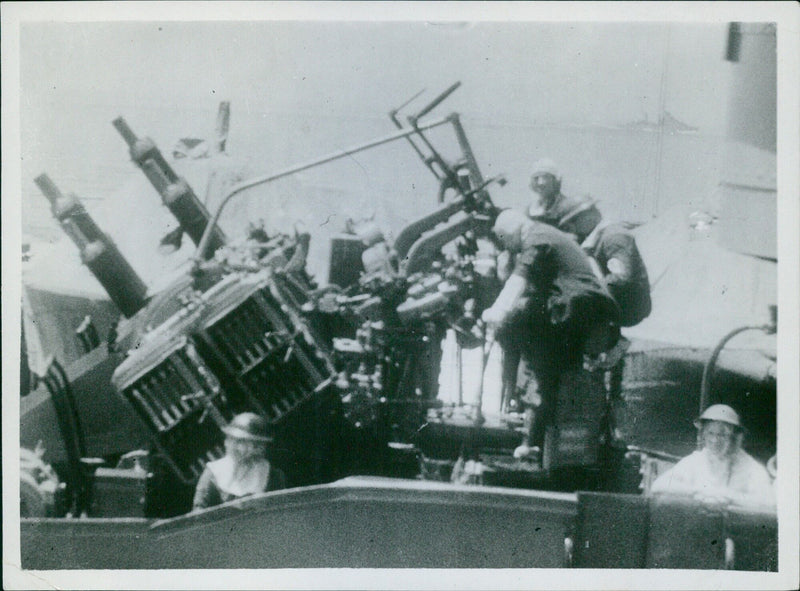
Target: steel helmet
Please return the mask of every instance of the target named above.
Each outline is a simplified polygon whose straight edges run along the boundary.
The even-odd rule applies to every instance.
[[[590,198],[586,198],[565,212],[560,218],[558,222],[558,228],[564,232],[568,226],[572,226],[582,242],[594,230],[602,219],[602,215],[596,206],[596,201]]]
[[[246,412],[234,417],[228,425],[221,430],[228,436],[237,439],[247,440],[268,443],[274,440],[269,431],[269,427],[267,421],[262,417],[254,413]]]
[[[727,405],[721,404],[715,404],[710,406],[694,421],[694,425],[699,429],[702,425],[704,421],[718,421],[727,423],[732,425],[738,429],[742,429],[742,425],[738,414],[734,409]]]
[[[531,178],[542,174],[549,174],[559,180],[562,179],[557,164],[551,159],[547,158],[543,158],[538,160],[534,163],[532,173],[531,171]]]

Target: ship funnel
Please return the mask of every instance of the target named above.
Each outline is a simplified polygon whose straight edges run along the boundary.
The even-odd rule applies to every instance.
[[[720,232],[719,238],[722,246],[732,251],[773,261],[777,260],[778,245],[776,225],[778,196],[777,170],[777,31],[775,23],[730,23],[727,57],[732,61],[731,96],[728,107],[728,123],[721,181]]]
[[[119,117],[113,121],[113,124],[128,145],[132,159],[141,169],[161,196],[164,204],[177,219],[181,227],[190,237],[195,245],[199,245],[210,218],[208,211],[185,180],[177,175],[150,138],[138,138],[123,118]],[[216,225],[211,234],[209,248],[213,251],[225,244],[226,239],[220,228]]]
[[[146,305],[146,286],[109,237],[101,231],[79,200],[73,195],[64,195],[46,174],[42,174],[35,179],[35,183],[50,202],[52,213],[64,230],[79,248],[81,259],[105,289],[109,296],[125,317],[130,318]]]

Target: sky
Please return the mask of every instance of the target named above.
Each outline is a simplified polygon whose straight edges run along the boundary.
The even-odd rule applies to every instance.
[[[55,102],[66,109],[97,105],[144,108],[170,103],[185,105],[214,104],[222,95],[256,110],[323,109],[333,114],[361,113],[372,104],[380,109],[423,87],[438,88],[451,78],[464,81],[464,90],[452,105],[465,112],[492,109],[494,116],[558,122],[619,123],[657,113],[662,72],[668,71],[664,90],[673,114],[708,131],[721,132],[725,112],[706,98],[710,92],[726,90],[727,72],[723,58],[726,24],[485,22],[471,23],[190,22],[62,23],[24,24],[20,35],[23,106],[34,110]]]
[[[644,119],[656,122],[662,107],[706,136],[721,136],[724,130],[726,93],[730,77],[729,66],[722,58],[726,35],[726,23],[502,22],[321,22],[317,21],[225,22],[41,22],[23,23],[20,30],[20,111],[22,162],[23,226],[50,224],[47,204],[30,181],[43,171],[81,196],[93,199],[123,184],[132,167],[110,122],[119,114],[166,149],[179,137],[209,133],[219,100],[230,100],[233,107],[231,153],[235,152],[236,133],[245,134],[265,123],[292,122],[294,132],[276,138],[285,145],[304,137],[307,153],[320,146],[319,152],[392,130],[385,114],[423,88],[427,92],[412,106],[418,108],[457,79],[463,85],[447,102],[447,112],[455,110],[474,125],[508,128],[539,125],[614,126]],[[353,130],[343,123],[334,136],[318,130],[348,118],[376,123]],[[265,150],[264,169],[279,158]],[[270,142],[270,128],[265,126],[264,143]],[[514,163],[490,163],[506,169]],[[244,141],[248,155],[257,151]]]
[[[577,191],[587,187],[630,202],[638,199],[654,166],[645,162],[637,180],[620,179],[613,187],[597,177],[605,170],[625,166],[627,156],[619,152],[613,164],[602,164],[605,148],[594,139],[560,139],[561,148],[537,126],[616,126],[644,119],[656,122],[662,107],[709,138],[723,136],[729,65],[722,59],[726,36],[726,23],[477,21],[366,22],[276,21],[198,22],[168,20],[145,22],[28,22],[20,27],[20,111],[22,166],[22,228],[53,241],[60,237],[47,203],[31,180],[45,171],[64,192],[76,192],[90,209],[140,177],[110,121],[122,114],[137,134],[151,136],[166,153],[180,136],[209,137],[219,101],[228,100],[233,104],[229,153],[248,158],[255,173],[271,170],[393,131],[386,113],[421,90],[426,91],[405,113],[412,113],[457,80],[463,84],[436,113],[442,115],[455,111],[461,114],[486,173],[516,173],[513,201],[529,199],[524,175],[538,151],[560,158]],[[363,209],[368,195],[383,194],[398,182],[393,178],[366,178],[366,156],[358,157],[363,165],[310,182],[361,195],[342,202],[352,209]],[[137,225],[127,220],[150,215],[144,205],[121,219],[98,219],[107,232]],[[397,196],[389,214],[407,221],[423,198],[410,198],[405,211]],[[409,158],[401,174],[428,174]],[[709,159],[703,177],[715,179],[716,164]],[[154,199],[137,184],[137,198]],[[119,242],[131,242],[133,238],[116,236]],[[133,208],[129,199],[118,208]],[[404,146],[404,156],[414,155]]]
[[[645,219],[676,199],[696,208],[708,200],[718,182],[732,65],[724,60],[728,23],[719,20],[634,22],[513,20],[442,21],[282,20],[197,21],[185,20],[86,21],[74,19],[22,22],[19,39],[22,227],[25,232],[58,245],[64,238],[33,178],[45,171],[64,192],[76,194],[149,283],[163,274],[160,266],[151,264],[153,246],[174,222],[130,160],[126,147],[110,123],[122,115],[137,134],[152,137],[166,155],[180,136],[210,137],[219,101],[231,101],[232,113],[228,151],[253,174],[268,172],[394,131],[386,113],[419,91],[426,92],[403,113],[413,113],[456,80],[462,85],[435,114],[460,113],[485,175],[506,173],[510,184],[497,199],[500,206],[521,206],[528,200],[527,173],[534,158],[552,156],[562,165],[565,191],[599,198],[607,214],[620,208],[628,219]],[[315,228],[333,218],[329,228],[341,228],[344,210],[367,215],[379,208],[379,221],[396,230],[432,205],[433,181],[405,144],[395,150],[357,155],[335,170],[313,171],[300,178],[301,186],[282,184],[264,202],[282,204],[266,212],[249,209],[242,217],[267,217],[284,231],[299,217]],[[654,134],[621,134],[612,130],[640,120],[657,121],[663,109],[698,131],[694,137],[670,138],[661,146]],[[77,250],[68,247],[42,273],[49,281],[58,278],[55,269],[78,266]],[[312,252],[318,275],[325,270],[324,253]],[[195,175],[192,186],[202,197],[206,181]],[[327,246],[327,234],[313,241],[312,250]],[[61,255],[73,258],[70,264],[60,262]]]

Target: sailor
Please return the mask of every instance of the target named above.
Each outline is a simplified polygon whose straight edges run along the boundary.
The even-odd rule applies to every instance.
[[[634,237],[630,232],[626,224],[605,222],[593,199],[585,199],[578,202],[562,216],[558,222],[557,227],[567,233],[574,235],[583,249],[597,264],[597,268],[609,291],[619,306],[621,313],[621,325],[626,328],[636,325],[649,315],[652,307],[648,274]]]
[[[506,352],[518,352],[528,362],[537,381],[540,402],[528,435],[515,453],[518,458],[531,453],[530,444],[542,448],[546,427],[553,422],[560,380],[565,371],[580,368],[585,356],[596,357],[614,346],[619,337],[617,305],[592,270],[586,256],[570,236],[548,225],[530,220],[521,212],[506,209],[498,216],[493,231],[500,245],[515,256],[514,269],[493,305],[484,312],[482,317],[489,327],[494,327],[496,338]]]
[[[620,222],[610,223],[605,221],[594,200],[587,198],[578,202],[561,217],[556,227],[574,236],[589,257],[595,272],[603,281],[620,308],[622,327],[636,326],[650,314],[652,306],[648,273],[634,237],[629,230],[629,225]],[[627,339],[621,338],[616,348],[607,355],[604,365],[608,370],[606,379],[611,400],[620,400],[622,393],[622,384],[625,360],[624,355],[630,343]]]
[[[716,404],[707,408],[694,423],[698,431],[700,449],[679,461],[676,465],[656,479],[651,488],[651,495],[666,494],[688,496],[704,502],[756,506],[775,506],[775,496],[767,469],[742,449],[744,430],[739,416],[732,407],[722,404]]]
[[[561,193],[562,178],[557,164],[549,158],[543,158],[534,163],[529,186],[536,196],[527,211],[528,217],[534,220],[542,222],[555,227],[561,218],[569,211],[578,205],[578,201]]]
[[[282,471],[271,464],[265,456],[266,446],[274,440],[269,433],[267,421],[256,414],[247,412],[237,415],[223,430],[226,436],[225,443],[225,457],[208,463],[197,484],[193,505],[194,510],[208,508],[230,500],[258,493],[286,488],[286,480]]]

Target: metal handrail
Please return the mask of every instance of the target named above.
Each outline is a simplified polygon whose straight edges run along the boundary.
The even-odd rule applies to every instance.
[[[704,367],[701,382],[699,415],[709,406],[711,391],[711,377],[717,361],[722,351],[728,342],[740,333],[751,330],[757,330],[762,331],[767,334],[775,334],[777,327],[777,318],[771,310],[773,317],[770,323],[763,325],[749,325],[740,327],[733,330],[726,334],[718,343]]]
[[[278,172],[252,178],[237,184],[230,189],[221,202],[212,218],[206,227],[193,259],[194,270],[205,260],[205,254],[213,230],[217,225],[223,209],[233,197],[246,190],[259,185],[268,183],[293,174],[375,147],[417,134],[422,130],[432,129],[451,122],[450,118],[446,117],[409,130],[403,130],[396,133],[349,148],[329,154],[320,158],[288,168]]]

